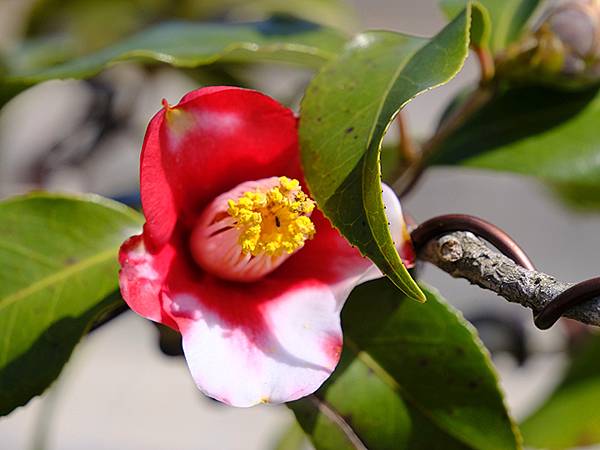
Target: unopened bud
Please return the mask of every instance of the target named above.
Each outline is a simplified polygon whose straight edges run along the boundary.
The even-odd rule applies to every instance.
[[[509,47],[498,59],[498,72],[501,77],[516,80],[547,84],[568,88],[585,88],[600,81],[600,0],[566,0],[554,5],[542,17],[536,26],[519,41]]]

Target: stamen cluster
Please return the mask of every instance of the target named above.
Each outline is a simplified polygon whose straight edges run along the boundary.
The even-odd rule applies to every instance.
[[[302,191],[299,181],[285,177],[280,177],[278,185],[271,188],[267,192],[255,191],[245,192],[238,200],[228,199],[228,213],[235,221],[235,228],[240,231],[239,242],[243,253],[255,256],[265,254],[271,256],[279,256],[284,253],[291,254],[303,246],[306,241],[315,235],[315,227],[309,216],[315,208],[315,203]]]

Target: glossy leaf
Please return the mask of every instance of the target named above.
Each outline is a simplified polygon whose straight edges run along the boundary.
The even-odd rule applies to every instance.
[[[504,405],[497,378],[486,351],[470,325],[434,291],[425,288],[427,303],[419,304],[401,296],[389,280],[382,279],[358,287],[351,296],[343,312],[345,346],[340,364],[329,381],[313,396],[289,404],[301,425],[319,450],[370,449],[452,450],[475,449],[504,450],[520,448],[516,431]]]
[[[173,66],[189,68],[218,62],[241,62],[272,61],[301,64],[313,67],[318,67],[336,55],[345,42],[345,37],[340,33],[309,22],[286,19],[275,19],[263,22],[240,24],[220,24],[181,22],[158,25],[121,42],[94,53],[54,66],[25,71],[19,70],[19,66],[7,62],[7,69],[14,69],[6,74],[3,83],[21,90],[36,83],[52,79],[75,78],[85,78],[93,76],[109,66],[117,63],[131,61],[168,63]]]
[[[565,449],[584,446],[589,446],[600,443],[600,384],[600,336],[593,336],[587,344],[574,358],[564,380],[550,397],[537,411],[524,421],[522,427],[525,443],[529,446],[547,449]]]
[[[497,52],[505,48],[512,42],[519,38],[525,26],[533,13],[540,3],[540,0],[479,0],[479,3],[483,5],[489,14],[491,22],[491,26],[490,47],[493,52]],[[448,18],[454,18],[465,6],[466,0],[439,0],[440,6]]]
[[[527,87],[504,92],[492,101],[447,140],[430,163],[442,165],[458,165],[512,172],[536,176],[548,182],[562,193],[569,196],[581,206],[600,206],[600,131],[598,127],[600,120],[600,94],[595,90],[567,94],[542,88]]]
[[[392,241],[388,228],[381,197],[379,149],[387,127],[400,109],[418,94],[448,81],[459,71],[467,55],[468,49],[471,11],[470,6],[435,37],[428,39],[382,31],[366,32],[355,37],[337,59],[325,66],[310,84],[301,105],[300,137],[302,158],[306,178],[312,194],[326,215],[348,240],[366,255],[409,296],[423,301],[422,294],[403,266]]]
[[[118,249],[123,240],[139,230],[143,219],[136,212],[113,202],[95,197],[75,197],[34,194],[0,202],[0,350],[0,415],[5,415],[44,391],[58,375],[78,341],[95,320],[104,313],[123,303],[118,296],[112,295],[118,288]]]

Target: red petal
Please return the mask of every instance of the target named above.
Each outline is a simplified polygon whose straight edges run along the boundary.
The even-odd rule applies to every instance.
[[[121,267],[119,278],[121,293],[124,299],[133,310],[140,315],[151,320],[167,325],[177,330],[177,325],[163,310],[160,300],[162,290],[166,275],[172,262],[176,255],[173,246],[164,246],[161,251],[155,254],[148,252],[144,243],[143,236],[133,236],[122,244],[119,254],[119,260]]]
[[[299,155],[297,137],[297,121],[292,112],[269,97],[254,91],[230,87],[202,88],[187,94],[178,105],[159,112],[151,122],[145,139],[141,164],[141,186],[142,202],[147,220],[146,237],[155,248],[167,242],[179,220],[187,228],[204,206],[215,197],[242,182],[286,174],[296,178],[300,176]]]

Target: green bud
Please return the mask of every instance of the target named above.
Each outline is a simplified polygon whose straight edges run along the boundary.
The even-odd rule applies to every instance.
[[[560,87],[574,89],[584,88],[600,82],[600,0],[566,0],[548,9],[536,26],[497,58],[497,73],[502,78],[539,84],[548,84]]]

